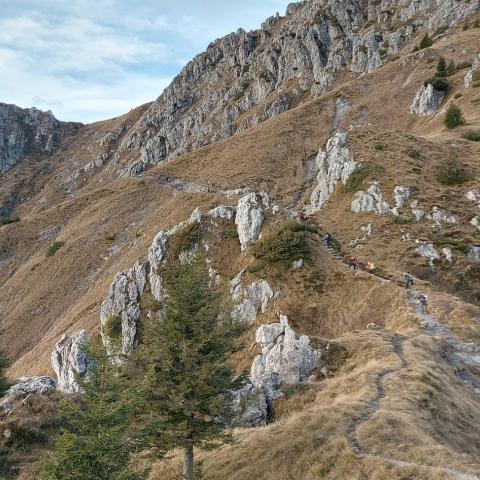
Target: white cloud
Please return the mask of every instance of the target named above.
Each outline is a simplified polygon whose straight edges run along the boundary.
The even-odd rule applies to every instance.
[[[60,119],[88,122],[119,115],[138,105],[155,99],[188,59],[205,48],[210,41],[241,26],[248,28],[263,21],[265,17],[288,4],[283,0],[246,0],[241,3],[215,0],[192,1],[188,0],[76,0],[69,2],[62,0],[17,0],[3,6],[0,23],[0,102],[14,103],[23,107],[35,106],[53,111]]]

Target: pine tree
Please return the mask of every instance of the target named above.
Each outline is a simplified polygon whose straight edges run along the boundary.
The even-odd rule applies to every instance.
[[[442,57],[440,57],[437,64],[436,76],[441,77],[445,77],[447,74],[447,65],[445,59]]]
[[[5,373],[6,369],[9,366],[9,362],[6,356],[3,352],[4,351],[0,351],[0,397],[3,397],[9,388],[10,384],[7,378]]]
[[[433,45],[433,41],[427,32],[424,37],[422,39],[420,43],[419,49],[422,49],[427,48]]]
[[[143,343],[137,350],[133,360],[143,373],[138,391],[143,401],[141,423],[147,426],[140,432],[147,448],[155,448],[160,455],[175,447],[184,448],[184,461],[183,478],[189,480],[193,479],[193,447],[208,448],[217,446],[230,439],[225,429],[233,415],[231,392],[243,385],[243,378],[235,376],[229,364],[229,356],[238,346],[236,339],[242,332],[242,328],[232,322],[230,315],[222,316],[221,293],[212,285],[204,259],[198,255],[187,264],[175,266],[162,274],[168,294],[165,316],[162,321],[154,316],[145,321]]]
[[[463,114],[461,110],[457,105],[451,104],[448,109],[445,117],[444,122],[448,129],[452,129],[465,124],[465,120]]]
[[[128,428],[131,423],[135,409],[134,396],[126,384],[126,380],[119,367],[115,367],[98,341],[89,348],[88,353],[95,365],[88,375],[88,379],[77,379],[84,391],[80,397],[61,399],[60,410],[63,422],[62,430],[55,442],[53,451],[45,456],[42,463],[42,471],[49,480],[139,480],[147,477],[147,471],[137,472],[132,469],[130,460],[138,445],[128,433]]]

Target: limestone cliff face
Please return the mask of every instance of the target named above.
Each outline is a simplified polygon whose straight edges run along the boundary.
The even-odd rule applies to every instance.
[[[34,108],[27,110],[22,109],[12,105],[0,103],[0,173],[4,173],[23,160],[29,151],[37,154],[42,152],[51,153],[55,150],[57,138],[60,127],[60,123],[53,115],[50,111],[44,112]]]
[[[190,61],[162,94],[139,120],[122,142],[117,153],[117,161],[125,151],[136,151],[135,160],[122,165],[118,171],[122,176],[137,175],[148,167],[234,134],[286,111],[307,96],[323,93],[334,81],[338,72],[344,69],[354,75],[374,70],[386,62],[389,56],[398,52],[420,31],[453,24],[478,9],[479,1],[461,2],[450,0],[385,0],[381,1],[351,0],[310,0],[291,4],[287,9],[286,15],[271,17],[258,30],[247,32],[241,29],[213,42],[206,51]]]

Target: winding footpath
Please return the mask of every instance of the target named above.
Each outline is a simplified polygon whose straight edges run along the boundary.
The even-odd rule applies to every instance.
[[[449,468],[408,462],[368,452],[359,439],[357,433],[359,426],[370,420],[380,408],[381,402],[386,397],[384,381],[408,366],[403,350],[403,343],[406,338],[396,335],[392,340],[392,346],[399,359],[398,366],[384,369],[379,372],[375,379],[376,394],[367,403],[359,415],[353,418],[346,430],[346,437],[351,448],[360,458],[370,458],[386,462],[392,465],[403,467],[409,467],[448,474],[455,480],[480,480],[480,476]],[[462,379],[472,385],[477,393],[480,393],[480,378],[469,372],[464,365],[480,368],[480,347],[471,342],[463,342],[455,336],[448,326],[443,324],[430,314],[422,312],[421,305],[417,299],[418,294],[413,291],[407,291],[408,299],[420,322],[420,326],[427,335],[442,337],[451,349],[447,359]],[[340,254],[333,247],[324,247],[331,256],[345,264]]]

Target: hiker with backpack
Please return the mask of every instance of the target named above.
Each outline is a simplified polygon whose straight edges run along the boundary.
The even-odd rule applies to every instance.
[[[427,298],[424,294],[420,294],[418,297],[419,303],[420,301],[421,309],[423,314],[427,314],[428,313],[427,302]]]
[[[409,289],[408,288],[413,285],[413,278],[409,271],[404,274],[405,288]]]
[[[358,258],[356,256],[352,256],[350,260],[350,267],[354,269],[352,270],[356,270],[358,266]]]
[[[332,237],[330,233],[326,233],[326,234],[323,239],[324,241],[324,243],[327,248],[331,248],[332,246]]]

